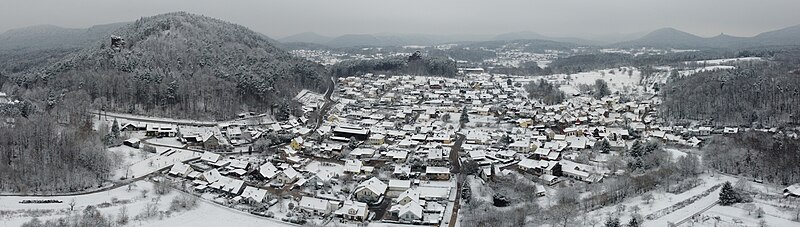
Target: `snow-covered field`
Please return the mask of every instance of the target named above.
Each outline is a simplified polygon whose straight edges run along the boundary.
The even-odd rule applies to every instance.
[[[42,215],[35,215],[42,221],[63,217],[69,214],[70,203],[73,199],[75,202],[74,212],[80,212],[90,205],[97,207],[100,212],[105,215],[117,215],[123,206],[128,210],[128,214],[132,217],[140,213],[144,210],[148,203],[153,203],[157,197],[153,192],[153,184],[145,181],[138,181],[131,184],[130,190],[125,186],[103,192],[92,193],[84,195],[70,196],[39,197],[37,196],[12,196],[0,197],[0,208],[5,214],[0,217],[0,225],[5,226],[19,226],[33,218],[32,214],[42,212],[47,212]],[[159,210],[168,210],[170,203],[179,193],[174,191],[160,197],[158,204]],[[43,199],[49,199],[62,200],[64,203],[34,204],[23,204],[18,202],[22,200],[40,200]],[[142,196],[145,189],[147,192],[147,198]],[[100,206],[104,203],[111,206]]]
[[[558,74],[546,76],[547,79],[561,84],[560,89],[568,94],[574,94],[579,93],[579,85],[594,85],[596,80],[600,79],[608,83],[611,93],[620,92],[622,93],[637,88],[641,77],[641,72],[637,69],[633,67],[623,67],[615,69],[609,69],[599,70],[568,75],[564,74]],[[634,71],[632,73],[628,74],[629,69]],[[625,69],[624,73],[621,69]]]
[[[677,160],[680,157],[686,156],[687,154],[687,153],[678,149],[672,148],[665,148],[664,150],[670,153],[672,157],[673,160]]]
[[[683,76],[688,76],[693,75],[697,73],[708,71],[725,70],[733,69],[737,68],[733,66],[720,65],[716,65],[714,66],[708,66],[702,67],[695,69],[683,70],[679,71],[680,75]]]
[[[752,61],[761,61],[765,59],[763,59],[759,57],[745,57],[741,58],[734,58],[720,59],[704,60],[692,62],[698,64],[717,65],[733,63],[739,62]]]
[[[641,80],[641,71],[634,67],[621,67],[619,68],[598,70],[594,71],[577,73],[569,75],[565,74],[555,74],[542,77],[520,77],[512,79],[514,82],[527,83],[537,81],[543,79],[560,86],[560,89],[569,95],[580,93],[578,88],[580,84],[590,85],[594,85],[596,80],[600,79],[606,81],[608,84],[611,92],[623,92],[637,88],[640,80]],[[631,69],[632,73],[628,74]],[[611,73],[613,70],[614,74]]]
[[[627,222],[631,217],[631,208],[635,206],[639,208],[638,214],[645,216],[690,198],[726,181],[734,183],[739,179],[730,176],[717,174],[712,175],[702,174],[699,178],[704,182],[700,185],[683,193],[675,194],[659,191],[652,192],[654,199],[649,205],[640,196],[627,199],[623,202],[614,206],[610,206],[589,212],[587,216],[601,222],[605,220],[610,215],[617,215],[618,207],[623,206],[627,209],[619,215],[621,222]],[[663,227],[687,218],[702,211],[715,203],[719,197],[720,187],[712,192],[689,205],[654,220],[645,220],[643,226]],[[731,207],[717,205],[702,213],[701,216],[719,216],[722,220],[718,226],[758,226],[759,219],[747,215],[747,211],[742,208],[742,203]],[[765,219],[770,226],[800,226],[800,223],[791,221],[791,214],[779,210],[767,202],[756,199],[755,204],[767,211]],[[714,226],[714,218],[703,223],[696,223],[692,225],[689,220],[681,226]],[[753,189],[768,193],[777,191],[768,189],[766,185],[754,184]],[[685,152],[672,149],[672,156],[685,155]],[[734,218],[742,220],[744,224],[735,225]]]
[[[704,221],[698,220],[693,223],[690,222],[684,226],[701,226],[705,227],[722,226],[759,226],[761,219],[757,218],[754,214],[750,214],[739,205],[734,206],[716,206],[703,213],[702,216],[710,218]],[[794,226],[800,226],[800,223],[791,221],[791,217],[783,212],[771,206],[758,206],[763,208],[766,214],[763,218],[767,226],[785,227]],[[716,221],[715,217],[720,217],[719,221]],[[757,200],[755,204],[759,204]]]
[[[212,203],[205,200],[200,200],[198,206],[193,209],[162,220],[154,220],[142,223],[137,226],[149,226],[158,227],[163,226],[184,227],[207,226],[268,226],[281,227],[298,226],[268,218],[264,218],[250,214],[237,210]]]

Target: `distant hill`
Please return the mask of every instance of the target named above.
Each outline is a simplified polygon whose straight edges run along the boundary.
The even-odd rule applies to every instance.
[[[276,46],[265,36],[238,25],[199,15],[180,12],[141,18],[112,32],[124,39],[124,43],[114,41],[107,37],[96,41],[54,63],[40,69],[11,75],[12,80],[21,86],[47,88],[53,91],[67,91],[84,90],[94,99],[105,100],[107,108],[116,111],[200,118],[234,116],[239,110],[262,111],[276,110],[276,115],[287,115],[290,110],[288,101],[302,88],[323,91],[327,82],[324,69],[321,65],[295,57]]]
[[[284,49],[289,51],[294,50],[299,50],[303,49],[307,50],[309,49],[318,50],[331,49],[331,47],[321,44],[316,43],[300,42],[280,42],[276,43],[276,45]]]
[[[295,43],[289,47],[297,47],[296,43],[311,43],[334,48],[367,47],[382,47],[397,46],[420,45],[428,46],[441,44],[454,43],[464,43],[494,41],[531,40],[546,40],[550,41],[574,43],[585,45],[594,45],[599,44],[599,42],[576,38],[558,38],[543,36],[532,32],[510,33],[496,36],[486,35],[472,35],[468,34],[448,35],[412,34],[381,33],[377,34],[347,34],[331,38],[318,35],[314,33],[307,32],[283,38],[278,41],[285,43]]]
[[[375,46],[379,47],[384,46],[396,46],[419,45],[427,46],[441,44],[468,41],[479,41],[486,40],[486,38],[481,36],[467,35],[438,35],[416,34],[397,34],[386,33],[382,34],[350,34],[344,35],[334,38],[328,42],[322,44],[332,47],[340,48],[353,47],[362,47]]]
[[[401,43],[389,40],[384,40],[380,39],[375,36],[366,34],[347,34],[349,35],[344,35],[334,38],[328,42],[323,44],[333,47],[343,47],[366,46],[393,46],[402,45]]]
[[[110,35],[112,31],[121,27],[127,23],[113,23],[115,24],[99,25],[84,29],[72,28],[64,28],[52,25],[42,25],[13,29],[0,34],[0,74],[8,74],[20,72],[45,65],[61,58],[95,41]]]
[[[773,31],[762,33],[752,38],[758,42],[764,45],[800,45],[800,25],[795,25],[797,26],[793,26]]]
[[[128,23],[115,23],[113,24],[99,25],[84,29],[76,28],[65,28],[52,25],[42,25],[13,29],[1,34],[0,35],[0,50],[19,49],[24,49],[28,48],[37,49],[70,48],[77,47],[81,47],[89,43],[111,34],[111,32],[127,24]]]
[[[524,31],[525,32],[520,32],[506,33],[495,36],[493,40],[501,41],[524,40],[543,40],[559,42],[579,44],[580,45],[597,45],[602,43],[597,41],[593,41],[579,38],[567,37],[553,37],[542,35],[536,32]]]
[[[621,45],[638,46],[672,47],[697,47],[706,45],[706,41],[704,38],[685,32],[672,28],[662,28],[649,33],[641,38],[631,41],[621,43]]]
[[[767,32],[751,37],[738,37],[721,34],[717,36],[706,38],[685,32],[672,28],[663,28],[652,32],[638,39],[618,43],[613,46],[632,47],[660,47],[683,48],[744,48],[749,47],[772,46],[800,45],[800,25],[773,31]]]
[[[324,44],[330,42],[333,38],[321,35],[316,33],[310,32],[305,32],[307,33],[302,33],[293,35],[279,39],[278,40],[279,42],[286,43],[305,43]]]

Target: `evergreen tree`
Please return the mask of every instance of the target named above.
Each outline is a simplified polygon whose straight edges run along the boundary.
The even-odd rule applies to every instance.
[[[621,227],[621,225],[619,219],[620,218],[615,217],[607,219],[604,225],[606,227]]]
[[[611,94],[610,90],[607,83],[604,80],[598,79],[595,82],[595,91],[594,96],[596,99],[600,99],[606,96]]]
[[[465,108],[463,108],[462,111],[460,118],[460,122],[463,123],[468,123],[469,121],[469,117],[467,111],[467,109]]]
[[[719,200],[721,205],[726,206],[741,202],[740,196],[738,194],[733,187],[730,182],[726,181],[723,185],[721,191],[719,195]]]
[[[117,119],[114,119],[111,129],[111,132],[114,138],[119,138],[120,132],[120,128]]]
[[[629,155],[632,157],[636,158],[640,157],[644,155],[644,151],[642,143],[638,140],[635,140],[629,151]]]
[[[608,141],[609,140],[603,140],[600,145],[599,148],[600,151],[604,153],[608,153],[611,149],[610,144]]]
[[[507,145],[513,143],[514,141],[508,134],[502,136],[499,142],[502,144]]]
[[[631,218],[627,226],[630,227],[640,227],[641,225],[638,220],[637,218]]]

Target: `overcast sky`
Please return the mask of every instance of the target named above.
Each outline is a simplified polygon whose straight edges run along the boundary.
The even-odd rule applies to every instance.
[[[800,0],[390,0],[191,0],[2,0],[0,11],[0,33],[13,28],[44,24],[66,27],[86,28],[93,25],[135,20],[141,17],[176,11],[185,11],[213,17],[240,24],[275,38],[279,38],[298,33],[311,31],[330,36],[345,34],[396,33],[453,34],[495,34],[519,31],[534,31],[542,34],[556,36],[580,36],[592,34],[631,33],[648,31],[664,27],[672,27],[703,36],[712,36],[722,33],[741,36],[751,36],[762,32],[800,24]]]

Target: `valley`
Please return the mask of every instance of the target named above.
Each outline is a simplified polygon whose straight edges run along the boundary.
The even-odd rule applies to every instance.
[[[798,26],[792,26],[747,37],[727,36],[703,37],[671,28],[601,40],[523,32],[494,35],[344,34],[335,37],[306,32],[275,39],[241,25],[194,13],[172,12],[78,30],[46,25],[15,29],[0,34],[0,226],[440,226],[457,227],[510,226],[632,226],[800,226],[800,99]]]

